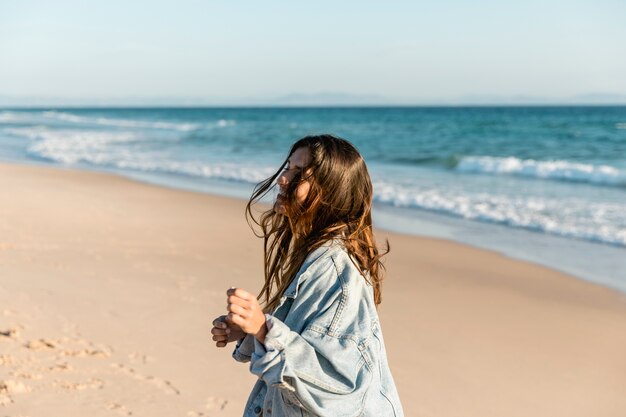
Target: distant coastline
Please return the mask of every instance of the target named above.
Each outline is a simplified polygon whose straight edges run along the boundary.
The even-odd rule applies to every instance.
[[[178,97],[88,97],[83,98],[61,97],[19,97],[0,94],[0,109],[30,108],[35,109],[53,107],[66,109],[75,108],[272,108],[311,107],[316,108],[339,107],[485,107],[523,107],[614,106],[626,106],[626,94],[594,93],[552,98],[525,96],[490,96],[472,95],[447,99],[413,98],[396,98],[373,94],[325,93],[308,94],[296,93],[275,97],[240,97],[236,98]]]

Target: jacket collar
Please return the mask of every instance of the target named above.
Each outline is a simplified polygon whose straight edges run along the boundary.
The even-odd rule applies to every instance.
[[[343,244],[337,239],[333,239],[323,244],[308,255],[296,275],[285,291],[284,296],[289,298],[293,298],[297,297],[300,284],[306,280],[315,270],[315,268],[308,268],[316,261],[324,256],[328,256]]]

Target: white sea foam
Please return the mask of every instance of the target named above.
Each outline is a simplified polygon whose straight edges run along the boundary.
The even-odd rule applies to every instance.
[[[618,123],[615,125],[616,129],[626,129],[626,123]]]
[[[22,128],[6,129],[7,133],[28,138],[35,141],[27,147],[27,152],[33,155],[65,164],[74,164],[80,162],[86,162],[98,164],[105,160],[111,152],[111,145],[134,142],[138,140],[137,136],[129,132],[105,132],[95,131],[49,130],[44,127],[33,127],[31,128]]]
[[[424,209],[469,219],[483,221],[539,231],[566,237],[571,237],[623,246],[626,246],[626,204],[606,203],[592,203],[583,199],[552,199],[527,196],[511,196],[499,194],[461,192],[436,188],[428,188],[417,190],[382,181],[375,181],[375,201],[394,206]]]
[[[217,121],[216,126],[219,127],[224,127],[233,126],[235,125],[235,121],[233,120],[221,119]]]
[[[0,113],[0,123],[12,122],[16,120],[17,118],[17,114],[13,112],[7,111],[3,111],[1,112]]]
[[[161,122],[141,120],[126,119],[99,117],[94,117],[80,116],[66,112],[52,111],[46,111],[41,114],[47,118],[78,124],[97,125],[118,127],[135,128],[162,129],[184,131],[193,131],[201,128],[224,127],[232,126],[236,124],[234,120],[221,119],[207,124],[193,123],[183,123]]]
[[[45,117],[73,123],[84,124],[93,124],[118,127],[139,128],[167,129],[171,130],[188,131],[199,129],[200,125],[193,123],[181,123],[155,122],[139,120],[119,119],[100,117],[92,117],[80,116],[70,113],[55,111],[46,111],[42,113]]]
[[[228,163],[218,163],[214,164],[198,161],[176,161],[169,158],[166,152],[139,148],[134,149],[130,146],[146,144],[146,139],[131,132],[100,131],[50,130],[43,127],[5,129],[8,133],[34,140],[27,148],[28,153],[37,157],[68,165],[84,163],[128,170],[184,175],[195,177],[238,181],[253,184],[260,182],[275,172],[275,167]]]
[[[74,124],[89,126],[105,126],[134,129],[160,129],[186,132],[201,129],[226,128],[236,125],[236,121],[229,119],[220,119],[204,123],[183,123],[152,121],[147,120],[101,117],[80,116],[72,113],[50,110],[52,111],[34,112],[26,112],[0,111],[0,123],[12,123],[17,122],[35,124],[48,124],[52,121],[59,121]]]
[[[544,161],[538,161],[530,159],[521,159],[514,157],[467,156],[462,158],[456,166],[454,170],[464,173],[475,173],[499,175],[511,175],[535,178],[583,182],[602,185],[622,186],[626,184],[626,172],[614,167],[606,165],[593,165],[560,160]]]
[[[156,172],[172,174],[179,174],[195,177],[226,180],[255,184],[267,178],[275,172],[275,168],[269,167],[262,167],[229,163],[212,164],[196,161],[181,162],[164,160],[158,161],[144,159],[140,160],[127,159],[115,162],[116,167],[124,169],[130,169],[148,172]]]

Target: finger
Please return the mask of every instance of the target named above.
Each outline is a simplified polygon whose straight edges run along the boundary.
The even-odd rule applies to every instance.
[[[222,348],[220,347],[224,347],[228,344],[226,342],[220,341],[221,342],[216,342],[216,346]]]
[[[246,319],[237,314],[233,313],[229,313],[228,317],[233,323],[241,327],[246,323]]]
[[[249,301],[252,299],[256,298],[255,296],[248,292],[240,288],[237,288],[233,294],[241,298]]]
[[[232,333],[232,331],[241,330],[240,325],[239,325],[232,321],[232,319],[228,318],[227,317],[227,321],[231,330]]]
[[[228,311],[232,313],[236,314],[244,318],[246,318],[250,316],[250,312],[245,308],[236,304],[230,304],[228,308]]]
[[[235,295],[232,295],[228,297],[227,302],[227,309],[230,304],[234,304],[239,305],[245,308],[249,308],[251,304],[251,302]]]
[[[257,298],[252,295],[252,294],[240,288],[231,287],[227,292],[228,297],[229,296],[234,295],[245,300],[249,300],[252,298]]]
[[[229,325],[225,322],[220,322],[214,321],[213,324],[214,328],[222,329],[226,329],[228,326]]]
[[[218,317],[212,322],[213,326],[220,328],[226,328],[227,326],[227,324],[225,322],[226,316],[224,315]]]
[[[215,341],[227,341],[228,339],[228,337],[227,336],[219,335],[214,335],[213,337],[212,335],[212,340]]]
[[[211,329],[211,333],[214,335],[226,335],[230,333],[230,329],[226,328],[227,329],[223,329],[215,328],[215,327]]]

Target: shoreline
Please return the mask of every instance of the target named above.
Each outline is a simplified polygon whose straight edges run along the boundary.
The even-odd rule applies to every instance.
[[[594,242],[512,227],[499,224],[465,219],[438,212],[418,211],[420,216],[414,217],[414,209],[403,207],[391,207],[374,203],[374,228],[387,233],[403,235],[410,237],[438,239],[496,253],[511,259],[545,267],[583,281],[602,286],[626,295],[626,280],[620,280],[616,271],[626,270],[626,256],[620,261],[620,256],[624,254],[624,248],[600,242]],[[247,202],[248,198],[243,195],[241,184],[231,184],[227,182],[220,185],[198,186],[190,185],[185,181],[147,172],[122,172],[118,170],[87,166],[83,167],[66,167],[51,163],[25,160],[17,162],[13,161],[0,161],[1,164],[37,167],[112,175],[127,180],[170,190],[188,192]],[[613,259],[612,265],[607,264],[599,268],[582,260],[580,254],[598,259]],[[563,264],[562,259],[568,259],[569,263]],[[483,236],[490,236],[486,240]]]
[[[0,368],[1,372],[0,407],[7,414],[37,415],[42,414],[108,416],[112,414],[155,416],[239,416],[255,378],[230,358],[230,349],[218,350],[210,341],[210,321],[224,310],[225,289],[233,285],[256,291],[261,286],[262,242],[254,237],[243,216],[244,201],[165,187],[132,180],[121,175],[56,167],[0,163],[0,283]],[[380,313],[390,364],[407,416],[483,416],[487,415],[564,417],[621,416],[626,408],[622,387],[626,386],[626,297],[618,291],[524,261],[443,239],[408,236],[375,230],[379,245],[389,238],[392,252],[384,258],[387,270]]]

